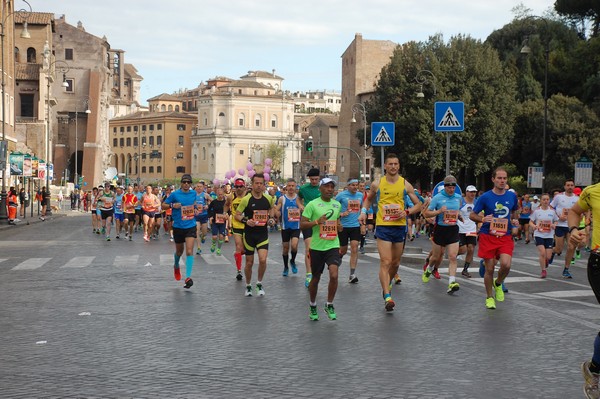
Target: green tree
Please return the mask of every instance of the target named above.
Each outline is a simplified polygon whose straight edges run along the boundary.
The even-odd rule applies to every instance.
[[[272,160],[271,170],[282,170],[283,162],[285,151],[284,147],[280,146],[275,143],[272,143],[266,146],[265,152],[266,158],[271,158]]]
[[[555,10],[561,15],[565,16],[575,23],[580,26],[580,31],[583,36],[586,32],[585,25],[587,21],[591,22],[591,37],[598,37],[600,26],[600,3],[596,0],[555,0]]]

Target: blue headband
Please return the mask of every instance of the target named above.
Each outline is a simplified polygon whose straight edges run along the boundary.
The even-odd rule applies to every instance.
[[[359,183],[358,179],[351,179],[349,180],[348,180],[347,184]]]

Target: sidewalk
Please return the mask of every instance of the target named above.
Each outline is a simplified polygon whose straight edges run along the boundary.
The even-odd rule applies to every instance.
[[[82,212],[68,210],[64,210],[57,212],[53,212],[51,216],[47,216],[43,222],[36,211],[32,217],[29,209],[27,209],[26,218],[20,219],[20,221],[13,225],[9,225],[7,220],[0,221],[0,230],[4,230],[22,227],[26,226],[35,225],[39,223],[43,223],[50,222],[57,218],[61,218],[67,216],[74,216],[78,214],[85,214]]]

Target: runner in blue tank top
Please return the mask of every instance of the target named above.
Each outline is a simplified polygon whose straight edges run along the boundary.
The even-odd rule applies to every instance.
[[[282,239],[282,255],[284,264],[284,268],[282,274],[285,278],[289,273],[288,260],[292,270],[295,275],[298,271],[295,260],[297,254],[298,244],[300,233],[300,217],[303,210],[303,206],[302,201],[296,193],[297,184],[294,179],[288,179],[285,189],[285,193],[277,200],[276,211],[276,215],[281,219],[282,225],[281,233]],[[291,241],[291,259],[289,258],[290,246]]]
[[[358,260],[358,250],[361,237],[361,228],[358,219],[363,202],[364,195],[358,191],[359,179],[350,179],[345,190],[338,194],[335,199],[341,204],[341,224],[343,228],[338,234],[340,242],[340,261],[342,261],[344,256],[348,250],[348,242],[350,242],[351,251],[350,260],[350,273],[348,282],[354,284],[358,283],[358,279],[356,275],[356,271]]]

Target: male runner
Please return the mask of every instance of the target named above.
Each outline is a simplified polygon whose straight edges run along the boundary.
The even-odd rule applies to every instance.
[[[336,320],[337,316],[333,304],[334,299],[338,284],[338,269],[341,262],[340,253],[340,245],[338,232],[341,204],[332,198],[335,192],[335,181],[330,178],[325,178],[320,181],[320,197],[310,202],[306,207],[302,215],[301,229],[313,229],[310,250],[313,275],[309,286],[310,306],[309,316],[310,320],[318,320],[316,300],[319,282],[326,264],[329,271],[329,279],[327,300],[324,310],[330,320]]]
[[[304,208],[301,200],[298,196],[296,191],[297,185],[295,179],[288,179],[284,194],[278,199],[276,207],[276,216],[281,219],[282,254],[284,266],[282,274],[285,278],[289,274],[288,260],[294,275],[298,270],[295,261],[297,253],[300,233],[300,217]],[[291,242],[291,260],[289,259],[290,247]]]
[[[90,199],[91,200],[90,205],[91,214],[92,218],[93,233],[101,234],[101,223],[98,217],[97,212],[97,202],[99,194],[97,187],[93,187]]]
[[[137,232],[141,226],[143,227],[143,220],[142,199],[145,192],[139,187],[137,183],[134,183],[134,193],[137,198],[137,202],[135,208],[135,222],[134,231]]]
[[[519,219],[520,229],[519,238],[523,234],[525,238],[525,244],[529,244],[530,240],[529,224],[530,220],[530,216],[532,212],[532,203],[531,205],[529,194],[524,194],[521,200],[519,212]]]
[[[382,288],[386,311],[392,311],[396,303],[392,300],[390,283],[396,274],[401,261],[406,235],[406,217],[421,210],[422,205],[415,193],[412,185],[399,175],[400,161],[396,154],[390,153],[385,156],[385,175],[377,182],[373,182],[369,193],[363,204],[359,221],[364,224],[367,219],[367,211],[373,203],[377,202],[376,227],[375,233],[380,260],[379,280]],[[404,190],[415,205],[411,208],[405,210],[404,201]]]
[[[221,248],[226,234],[226,222],[229,218],[228,212],[229,210],[227,206],[223,188],[216,188],[217,198],[211,201],[207,211],[210,221],[211,227],[212,239],[211,252],[215,252],[216,248],[216,254],[220,256],[221,254]]]
[[[127,187],[127,193],[125,193],[123,197],[124,219],[124,223],[126,234],[126,238],[128,237],[129,241],[132,241],[132,236],[135,222],[137,217],[136,212],[136,208],[138,204],[138,200],[137,195],[133,192],[133,188],[131,185]]]
[[[202,180],[196,184],[195,190],[197,195],[197,212],[195,217],[197,229],[197,248],[196,255],[200,255],[202,252],[201,247],[201,243],[204,243],[208,228],[208,215],[207,211],[211,198],[209,194],[205,191],[205,184]]]
[[[352,284],[358,283],[358,279],[356,275],[356,271],[358,260],[358,250],[361,237],[361,225],[358,220],[363,202],[363,194],[358,191],[359,179],[350,179],[347,184],[346,190],[338,194],[335,199],[341,204],[341,224],[343,228],[339,233],[340,249],[340,263],[348,249],[348,244],[349,240],[351,252],[350,259],[350,272],[348,282]]]
[[[123,199],[124,191],[122,186],[118,186],[116,190],[115,200],[114,207],[114,215],[116,227],[116,239],[120,239],[120,234],[122,229],[124,225],[124,218]]]
[[[551,264],[555,256],[560,256],[562,252],[565,240],[569,241],[569,234],[567,220],[568,213],[571,207],[578,201],[579,197],[574,194],[575,185],[573,179],[566,179],[564,186],[564,193],[555,195],[549,206],[555,210],[559,218],[559,220],[555,230],[555,245],[552,256],[549,262]],[[569,270],[569,266],[574,263],[574,259],[572,259],[573,251],[570,254],[567,247],[567,253],[564,260],[564,269],[562,274],[563,278],[569,279],[573,278]]]
[[[243,278],[241,273],[242,257],[244,253],[243,234],[245,225],[236,219],[235,216],[237,208],[242,200],[246,195],[246,184],[244,178],[237,178],[234,182],[234,190],[233,197],[229,197],[228,207],[231,209],[231,213],[234,217],[230,219],[235,243],[235,250],[234,257],[237,271],[236,278],[239,282]]]
[[[310,182],[300,187],[298,194],[305,207],[313,200],[320,197],[319,185],[320,179],[320,171],[316,168],[311,168],[307,174]],[[310,258],[310,251],[306,250],[310,245],[312,233],[312,229],[305,229],[301,231],[304,240],[305,254],[305,264],[306,270],[305,287],[308,288],[312,278]]]
[[[472,212],[474,205],[474,200],[478,190],[472,185],[466,186],[465,195],[460,211],[463,219],[459,219],[457,223],[459,227],[459,256],[466,253],[462,273],[463,276],[467,278],[471,278],[468,268],[473,260],[474,250],[477,243],[477,224],[470,219],[470,213]]]
[[[105,233],[106,231],[106,241],[110,241],[110,232],[114,213],[114,209],[115,195],[111,190],[110,183],[106,182],[104,186],[104,190],[99,195],[97,201],[97,206],[100,211],[100,214],[102,222],[102,232]]]

